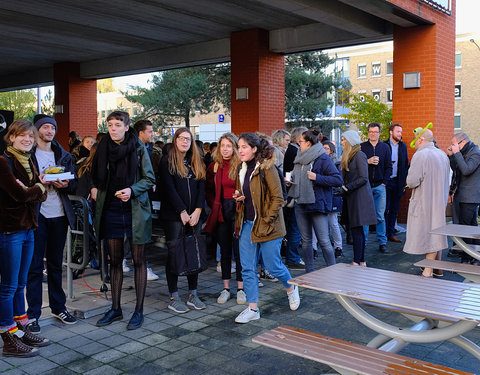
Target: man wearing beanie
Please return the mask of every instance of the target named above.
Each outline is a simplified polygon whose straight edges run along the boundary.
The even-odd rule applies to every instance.
[[[441,260],[441,251],[447,247],[447,237],[442,235],[431,234],[432,230],[446,224],[445,211],[449,193],[449,184],[450,166],[448,157],[443,151],[435,147],[433,133],[428,129],[423,132],[422,128],[415,129],[415,135],[421,134],[415,145],[416,151],[412,158],[406,181],[408,186],[412,191],[408,210],[406,240],[403,251],[410,254],[426,254],[426,259]],[[433,268],[424,268],[423,276],[432,278]]]
[[[28,275],[26,293],[28,308],[27,313],[30,320],[29,328],[32,333],[39,333],[41,329],[38,320],[41,314],[42,301],[43,259],[46,256],[49,305],[53,315],[66,324],[74,324],[77,320],[65,309],[66,297],[62,287],[62,273],[63,251],[66,239],[67,227],[75,228],[75,217],[71,203],[67,194],[74,194],[76,187],[76,180],[57,180],[47,185],[47,200],[39,205],[37,210],[38,222],[38,227],[35,233],[34,253]],[[57,122],[52,118],[44,115],[36,117],[34,125],[38,130],[39,135],[38,144],[32,151],[32,159],[40,174],[44,173],[45,169],[51,166],[63,166],[66,172],[74,173],[71,155],[63,149],[61,145],[54,140],[57,129]]]
[[[387,242],[385,216],[386,202],[386,187],[389,181],[392,171],[391,152],[388,146],[384,143],[379,141],[381,130],[381,126],[378,122],[373,122],[368,125],[368,141],[361,143],[361,149],[367,157],[368,165],[368,174],[374,201],[377,220],[376,229],[376,234],[379,244],[379,251],[383,253],[387,251]],[[366,240],[368,237],[369,227],[365,225],[364,229]]]

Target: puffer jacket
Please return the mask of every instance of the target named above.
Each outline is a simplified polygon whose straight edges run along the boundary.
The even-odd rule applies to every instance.
[[[282,187],[277,170],[275,166],[275,158],[272,158],[257,164],[250,177],[250,187],[253,204],[255,211],[255,217],[251,234],[252,243],[265,242],[283,237],[286,233],[282,208],[285,203],[283,196]],[[235,232],[238,237],[241,232],[242,227],[244,220],[244,204],[241,202],[237,204],[237,210],[235,226]],[[242,163],[236,183],[236,190],[241,191],[243,196],[243,188],[245,176],[247,169],[247,163]],[[264,171],[265,178],[263,182],[260,169]]]

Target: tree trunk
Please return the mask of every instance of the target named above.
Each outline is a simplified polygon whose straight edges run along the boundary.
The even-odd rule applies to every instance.
[[[190,121],[189,117],[190,111],[191,110],[187,109],[185,111],[185,118],[184,116],[185,122],[185,126],[188,128],[190,128]]]

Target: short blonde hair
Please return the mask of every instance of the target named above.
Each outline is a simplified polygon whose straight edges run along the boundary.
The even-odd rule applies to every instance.
[[[4,138],[5,141],[8,147],[14,145],[10,138],[12,136],[16,137],[22,134],[29,132],[33,134],[35,141],[35,145],[38,140],[38,131],[36,127],[29,121],[25,119],[15,120],[8,128],[8,130]]]

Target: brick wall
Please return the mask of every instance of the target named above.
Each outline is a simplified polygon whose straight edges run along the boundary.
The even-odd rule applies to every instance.
[[[231,87],[232,103],[231,108],[232,122],[232,132],[238,134],[249,131],[261,131],[269,135],[275,129],[284,128],[285,109],[284,76],[284,57],[270,52],[268,42],[268,32],[260,29],[253,29],[248,31],[231,33]],[[249,100],[241,101],[236,100],[236,88],[248,87],[249,93]]]
[[[76,131],[80,136],[91,135],[95,136],[97,132],[97,111],[96,80],[90,80],[79,78],[79,63],[60,63],[54,65],[55,105],[63,105],[63,113],[59,113],[55,115],[55,119],[58,125],[58,130],[55,138],[68,150],[68,135],[70,131]]]

